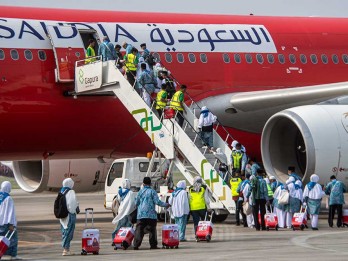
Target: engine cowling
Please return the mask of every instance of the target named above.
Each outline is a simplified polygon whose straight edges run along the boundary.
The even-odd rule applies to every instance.
[[[287,179],[287,166],[296,166],[296,172],[302,177],[304,182],[308,182],[311,175],[315,172],[320,178],[320,183],[324,183],[328,182],[331,175],[336,175],[338,179],[342,181],[346,184],[348,183],[348,105],[312,105],[308,106],[302,106],[288,109],[275,114],[267,122],[263,129],[261,141],[261,150],[264,166],[267,173],[274,176],[283,182]]]
[[[87,192],[98,191],[104,189],[105,178],[113,159],[105,160],[102,162],[96,159],[63,159],[61,160],[24,161],[12,161],[12,167],[14,176],[19,186],[26,192],[38,193],[44,191],[56,191],[62,186],[62,182],[66,177],[70,177],[75,181],[74,190],[77,192]]]

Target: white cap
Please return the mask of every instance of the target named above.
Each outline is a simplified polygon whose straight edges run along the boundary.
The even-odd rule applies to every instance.
[[[277,179],[273,176],[271,176],[270,175],[269,180],[275,180]]]

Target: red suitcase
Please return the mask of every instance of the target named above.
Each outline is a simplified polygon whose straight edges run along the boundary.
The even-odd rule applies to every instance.
[[[271,211],[270,213],[266,213],[264,217],[266,229],[267,231],[271,229],[279,230],[278,229],[278,219],[275,213],[274,214],[271,207]]]
[[[175,110],[172,108],[167,108],[167,106],[164,110],[164,119],[170,119],[175,117]]]
[[[85,211],[85,228],[82,233],[82,248],[81,255],[87,255],[87,253],[94,253],[92,254],[97,255],[99,254],[100,246],[100,234],[99,229],[94,229],[93,210],[93,208],[86,208]],[[91,213],[92,217],[92,228],[87,228],[87,219],[88,213]]]
[[[207,221],[207,212],[204,221],[199,221],[196,231],[196,240],[197,242],[201,241],[205,241],[210,242],[212,237],[213,229],[212,216],[213,218],[213,211],[210,218],[210,221]]]
[[[0,239],[0,259],[1,259],[8,249],[10,245],[10,241],[15,232],[15,228],[11,233],[10,235],[10,231],[7,232],[5,236],[1,236]]]
[[[301,206],[300,212],[296,213],[294,213],[292,220],[292,226],[291,226],[294,231],[297,229],[304,230],[304,229],[307,225],[307,207],[304,208]]]
[[[117,250],[118,248],[122,248],[125,250],[131,245],[134,238],[135,231],[134,231],[133,227],[121,227],[115,237],[113,241],[114,243],[114,250]]]
[[[342,214],[342,220],[343,226],[347,227],[348,225],[348,209],[343,209]]]
[[[167,215],[167,210],[165,210],[165,223],[162,227],[162,248],[178,248],[179,246],[179,229],[177,224],[169,224],[166,223]],[[171,223],[171,219],[169,216],[170,222]]]

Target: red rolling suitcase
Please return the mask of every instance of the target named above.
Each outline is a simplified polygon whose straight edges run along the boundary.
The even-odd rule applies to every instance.
[[[10,241],[15,232],[15,228],[12,232],[10,231],[7,232],[5,236],[1,236],[0,239],[0,259],[1,259],[8,249],[10,245]]]
[[[167,108],[167,106],[164,110],[164,119],[170,119],[175,117],[175,110],[172,108]]]
[[[344,227],[348,227],[348,209],[343,209],[342,212],[342,223]]]
[[[100,246],[100,234],[99,229],[95,229],[94,227],[93,212],[93,208],[86,208],[85,211],[85,228],[82,233],[82,248],[81,255],[87,255],[87,253],[94,253],[92,254],[97,255],[99,254]],[[92,228],[87,228],[87,221],[88,213],[91,213],[92,217]]]
[[[178,248],[179,246],[179,229],[177,224],[171,224],[171,219],[169,216],[170,224],[167,224],[167,210],[165,210],[165,223],[162,227],[162,248]]]
[[[267,230],[273,229],[278,230],[278,219],[276,214],[272,212],[274,211],[272,209],[271,207],[271,211],[270,213],[266,213],[264,217],[266,229]]]
[[[117,250],[118,248],[122,248],[125,250],[131,245],[134,238],[135,231],[134,231],[133,227],[121,227],[115,237],[113,241],[114,243],[114,250]]]
[[[212,237],[213,229],[212,216],[213,218],[213,211],[211,214],[210,221],[207,221],[207,212],[204,221],[199,221],[196,231],[196,240],[197,242],[201,241],[205,241],[210,242]]]
[[[301,206],[300,212],[296,213],[294,213],[292,220],[292,226],[291,226],[294,231],[297,229],[304,230],[304,229],[307,225],[307,207],[304,208]]]

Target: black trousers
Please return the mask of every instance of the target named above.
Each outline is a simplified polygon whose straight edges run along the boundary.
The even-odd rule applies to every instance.
[[[205,219],[206,213],[207,212],[206,209],[203,209],[199,210],[191,210],[191,214],[193,219],[194,227],[194,232],[196,235],[196,232],[199,221],[203,221]]]
[[[158,220],[154,219],[144,218],[146,219],[141,219],[137,221],[134,240],[134,247],[140,247],[141,244],[145,233],[144,231],[146,227],[146,232],[149,232],[149,238],[150,246],[152,247],[156,247],[158,243],[157,238],[157,230],[156,232],[157,221]]]
[[[135,79],[136,71],[129,71],[129,69],[126,73],[128,82],[133,86],[135,82]],[[138,87],[137,89],[136,87],[136,91],[139,93]]]
[[[342,213],[343,205],[339,204],[334,204],[336,205],[330,205],[329,208],[329,213],[328,222],[330,227],[334,226],[333,225],[333,220],[335,215],[336,209],[337,211],[337,216],[338,214],[337,221],[337,227],[341,227],[342,225]]]
[[[163,113],[163,109],[156,109],[159,117],[160,120],[161,118]]]
[[[247,226],[247,222],[245,213],[244,213],[242,205],[243,203],[243,201],[239,200],[239,201],[237,200],[233,200],[235,201],[236,209],[236,224],[239,225],[240,225],[240,213],[242,216],[244,226]]]
[[[260,230],[260,224],[263,230],[264,228],[265,230],[265,223],[264,216],[266,212],[266,200],[264,199],[255,199],[255,204],[253,207],[253,214],[255,226],[256,230]],[[261,224],[259,223],[258,216],[259,211],[260,211],[261,219]]]
[[[183,111],[177,111],[177,118],[176,118],[178,123],[180,126],[181,127],[183,126],[184,120]]]

